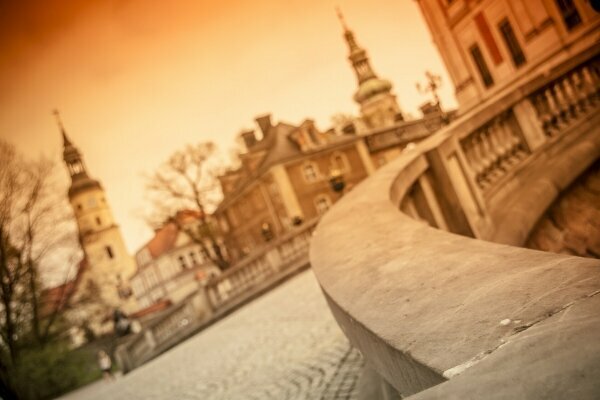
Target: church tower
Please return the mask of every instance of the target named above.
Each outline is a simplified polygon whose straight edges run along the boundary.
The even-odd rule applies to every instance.
[[[63,158],[71,179],[71,184],[67,194],[74,213],[79,231],[79,239],[85,258],[85,277],[98,289],[100,298],[97,300],[104,305],[107,311],[115,308],[130,309],[133,305],[127,295],[127,279],[134,273],[135,265],[133,258],[128,254],[119,228],[115,221],[105,196],[105,192],[99,181],[91,178],[88,174],[82,155],[69,139],[57,112],[55,114],[62,136],[64,145]]]
[[[360,105],[360,109],[363,122],[367,128],[374,129],[389,126],[404,119],[396,99],[396,96],[391,93],[392,85],[390,81],[378,78],[371,66],[366,51],[358,45],[353,33],[347,26],[340,10],[337,9],[338,16],[342,25],[344,32],[344,36],[349,49],[349,54],[348,58],[354,70],[357,80],[358,88],[354,95],[354,100]]]

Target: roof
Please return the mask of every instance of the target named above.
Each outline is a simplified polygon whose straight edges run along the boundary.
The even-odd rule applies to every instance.
[[[161,311],[166,309],[172,305],[171,301],[167,299],[163,299],[149,306],[139,310],[133,313],[129,314],[129,318],[137,319],[142,318]]]
[[[87,268],[87,261],[84,257],[79,263],[77,267],[77,273],[74,278],[60,285],[42,290],[41,298],[41,313],[42,317],[47,317],[55,311],[63,308],[74,294],[82,278],[83,273]]]
[[[249,153],[254,154],[260,152],[264,153],[262,160],[253,171],[247,171],[247,174],[243,174],[243,168],[236,171],[229,171],[227,175],[235,174],[236,172],[240,174],[240,178],[231,194],[225,194],[225,197],[218,207],[216,212],[226,207],[233,197],[242,192],[244,188],[257,178],[269,170],[272,166],[303,158],[315,153],[357,140],[360,137],[353,135],[333,135],[327,136],[327,143],[323,145],[315,147],[302,151],[299,146],[292,137],[293,133],[301,129],[307,124],[312,124],[312,120],[306,120],[298,126],[284,122],[280,122],[273,126],[270,126],[262,140],[258,141],[251,149]]]
[[[179,232],[178,225],[185,225],[191,223],[200,219],[202,215],[200,212],[193,210],[182,210],[176,213],[175,218],[177,222],[168,222],[155,231],[155,236],[143,247],[147,247],[153,259],[157,258],[173,249],[176,243]]]

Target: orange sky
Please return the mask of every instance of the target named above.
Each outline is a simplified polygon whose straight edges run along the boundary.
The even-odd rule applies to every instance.
[[[425,68],[441,74],[444,82],[441,94],[444,105],[454,106],[452,87],[414,0],[289,0],[219,1],[175,0],[171,1],[115,0],[110,1],[50,0],[0,1],[0,136],[32,156],[42,153],[59,161],[62,155],[62,141],[51,114],[52,108],[59,107],[70,138],[83,153],[90,174],[101,181],[130,251],[134,252],[152,235],[140,216],[145,206],[143,172],[149,172],[183,144],[207,140],[214,140],[225,153],[233,144],[234,136],[243,128],[252,127],[255,115],[271,112],[274,119],[297,123],[308,117],[315,119],[321,129],[329,128],[331,115],[340,112],[356,114],[359,108],[351,99],[356,86],[355,78],[346,58],[347,50],[334,9],[339,4],[360,45],[366,48],[376,73],[392,81],[402,109],[418,116],[418,106],[428,98],[415,90],[415,81],[422,81]]]

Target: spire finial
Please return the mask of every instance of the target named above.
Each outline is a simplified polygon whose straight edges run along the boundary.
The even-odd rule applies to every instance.
[[[349,30],[347,26],[343,15],[340,7],[338,6],[335,7],[338,18],[344,30],[347,31]]]
[[[63,124],[61,119],[59,111],[55,108],[52,113],[55,117],[57,124],[62,135],[63,136],[64,146],[70,145],[71,143],[68,138]]]

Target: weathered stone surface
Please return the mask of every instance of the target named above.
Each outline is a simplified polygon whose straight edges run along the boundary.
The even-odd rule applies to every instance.
[[[411,395],[471,368],[475,371],[479,362],[501,349],[515,353],[526,352],[518,340],[510,341],[517,335],[575,303],[585,304],[589,296],[600,290],[600,261],[523,249],[458,236],[431,228],[400,213],[389,200],[388,191],[397,181],[398,173],[412,160],[400,158],[382,169],[355,189],[325,216],[316,231],[311,247],[311,263],[320,283],[329,299],[334,316],[350,340],[366,357],[375,370],[405,395]],[[572,375],[574,366],[563,361],[570,356],[575,361],[587,349],[592,351],[590,363],[598,363],[597,349],[589,347],[590,335],[597,325],[575,324],[570,337],[582,336],[582,341],[570,340],[560,358],[547,357],[550,378],[558,374]],[[516,373],[500,383],[522,388],[530,398],[538,398],[534,389],[528,392],[523,388],[531,383]],[[556,398],[568,396],[573,381],[559,380],[553,387]],[[504,369],[518,371],[525,359],[502,358]],[[546,350],[555,351],[553,340],[559,340],[562,332],[549,330]],[[478,388],[479,396],[465,398],[485,398],[499,388],[491,386]],[[542,351],[536,358],[540,364],[544,360]]]
[[[62,399],[116,400],[142,399],[146,400],[181,399],[257,399],[354,399],[358,390],[357,383],[363,363],[360,353],[351,347],[333,319],[311,272],[306,271],[176,347],[114,382],[100,382],[67,396]]]
[[[418,400],[442,399],[446,400],[481,399],[596,399],[600,398],[600,341],[597,336],[600,331],[600,294],[582,299],[523,331],[508,338],[506,342],[487,356],[474,367],[445,383],[418,394],[410,399]]]

